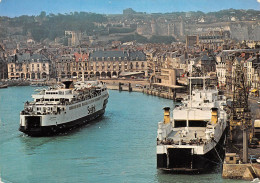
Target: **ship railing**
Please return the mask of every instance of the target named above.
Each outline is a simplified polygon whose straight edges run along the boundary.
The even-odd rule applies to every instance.
[[[164,145],[192,145],[190,146],[194,145],[198,146],[202,145],[207,144],[207,141],[206,141],[201,138],[191,139],[188,141],[182,140],[184,139],[176,140],[175,140],[171,138],[166,138],[162,140],[159,140],[157,137],[157,145],[163,144]]]
[[[31,112],[27,112],[23,110],[23,112],[22,110],[20,114],[23,115],[28,115],[33,114]]]
[[[31,102],[27,101],[24,103],[24,106],[31,106],[36,102]]]
[[[37,111],[36,114],[41,115],[48,115],[52,114],[56,115],[61,113],[62,112],[66,110],[62,107],[57,107],[57,110],[55,110],[49,111],[51,110],[45,111]]]
[[[66,104],[69,105],[83,101],[88,100],[94,98],[98,96],[101,96],[101,92],[96,92],[91,94],[85,95],[81,95],[76,98],[76,100],[68,103]]]

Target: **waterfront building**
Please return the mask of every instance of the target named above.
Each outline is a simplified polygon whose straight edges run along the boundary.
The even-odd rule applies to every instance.
[[[260,47],[260,41],[247,41],[246,44],[249,48],[253,49],[258,48]]]
[[[82,35],[80,32],[72,31],[65,31],[65,35],[68,39],[68,45],[71,46],[77,46],[81,43],[80,42]]]
[[[177,79],[181,78],[180,77],[180,73],[183,72],[181,69],[167,69],[163,68],[165,69],[161,69],[161,72],[160,76],[158,76],[159,83],[163,84],[162,85],[170,87],[178,85],[177,84]]]
[[[254,89],[258,89],[259,80],[258,67],[259,67],[257,57],[250,57],[247,61],[246,59],[245,67],[246,65],[247,78],[246,76],[247,84],[250,87],[248,88]]]
[[[189,36],[187,34],[186,39],[186,48],[192,47],[198,45],[199,41],[199,36],[197,35],[191,36],[193,35]]]
[[[5,59],[0,57],[0,79],[6,79],[7,77],[7,64]]]
[[[39,54],[34,54],[25,53],[21,54],[15,54],[11,56],[8,57],[7,61],[8,75],[8,79],[33,79],[33,80],[37,79],[37,80],[41,79],[48,80],[50,75],[50,60],[44,56]]]
[[[187,65],[188,63],[187,68],[188,66],[187,71],[187,72],[191,73],[191,74],[196,72],[196,67],[198,60],[198,58],[191,58],[190,60],[189,58]]]
[[[114,77],[118,77],[121,72],[140,72],[144,73],[144,76],[148,76],[146,57],[146,55],[141,51],[133,51],[127,50],[129,51],[96,51],[92,53],[90,53],[89,59],[89,63],[90,65],[89,70],[94,73],[97,77],[110,77],[108,78]]]
[[[116,78],[123,72],[138,72],[143,73],[144,76],[148,76],[148,69],[146,59],[146,55],[141,51],[105,51],[94,51],[88,54],[81,54],[79,53],[64,55],[59,58],[57,62],[57,76],[60,78],[81,78],[83,73],[85,78],[97,77],[98,78]]]
[[[208,55],[204,53],[201,57],[199,61],[198,60],[198,65],[201,69],[202,73],[215,72],[216,70],[216,65],[215,58],[211,55],[210,54]]]
[[[218,80],[218,86],[220,87],[224,87],[226,84],[226,73],[227,69],[226,68],[226,64],[223,57],[222,58],[223,53],[221,51],[216,57],[216,72]]]
[[[81,78],[83,73],[84,72],[84,76],[85,78],[89,77],[89,73],[84,71],[87,70],[88,58],[88,54],[75,52],[74,54],[66,54],[61,56],[57,61],[56,65],[57,77],[62,79],[63,78]]]

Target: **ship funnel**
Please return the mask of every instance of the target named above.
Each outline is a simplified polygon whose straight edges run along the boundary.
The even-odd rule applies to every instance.
[[[168,124],[170,121],[170,107],[166,107],[162,109],[164,109],[164,124]]]
[[[212,109],[211,116],[211,122],[212,124],[216,124],[218,121],[218,108],[212,108],[211,111]]]

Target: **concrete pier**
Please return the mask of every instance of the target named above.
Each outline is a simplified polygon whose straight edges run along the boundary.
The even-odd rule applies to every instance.
[[[169,86],[161,84],[162,85],[153,85],[148,81],[150,80],[133,80],[127,79],[129,80],[123,79],[103,79],[99,81],[104,81],[107,85],[108,89],[114,90],[134,92],[141,92],[150,95],[157,96],[163,98],[174,100],[177,98],[182,98],[187,95],[186,92],[186,88],[182,86]]]
[[[250,163],[246,164],[229,164],[225,163],[224,162],[223,167],[222,177],[228,179],[240,179],[250,181],[254,180],[256,178],[260,178],[260,164],[255,163],[251,164]]]
[[[128,87],[128,91],[131,92],[132,92],[131,82],[130,84],[129,82]]]
[[[163,91],[159,91],[151,89],[143,89],[143,93],[150,95],[157,96],[163,98],[174,100],[175,98],[173,97],[175,97],[174,93],[171,93]]]
[[[122,91],[122,84],[123,83],[119,82],[119,89],[117,90]]]

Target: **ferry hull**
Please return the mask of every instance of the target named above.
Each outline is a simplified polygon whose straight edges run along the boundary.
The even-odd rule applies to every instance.
[[[166,154],[157,154],[157,168],[165,171],[178,172],[205,172],[210,171],[212,170],[212,166],[215,166],[219,164],[223,161],[225,153],[224,145],[225,143],[227,128],[222,135],[221,139],[219,141],[216,146],[207,153],[203,155],[192,155],[191,153],[191,149],[189,148],[169,148],[168,151],[168,155]]]
[[[69,122],[56,125],[47,126],[31,127],[20,126],[19,131],[20,131],[30,136],[47,136],[54,135],[65,132],[71,129],[85,125],[98,118],[102,116],[105,112],[105,108],[102,109],[90,115],[74,120]]]

